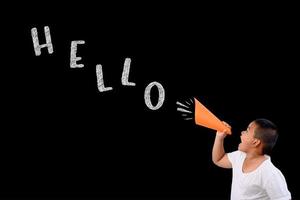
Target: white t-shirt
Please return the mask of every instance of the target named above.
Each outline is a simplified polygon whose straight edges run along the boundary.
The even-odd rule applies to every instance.
[[[291,199],[291,195],[289,191],[284,177],[280,170],[275,167],[272,163],[270,157],[266,155],[267,159],[260,164],[255,170],[245,174],[242,170],[243,162],[246,157],[246,153],[239,151],[235,151],[227,154],[228,158],[232,165],[233,171],[231,191],[231,200],[266,200],[287,200]]]

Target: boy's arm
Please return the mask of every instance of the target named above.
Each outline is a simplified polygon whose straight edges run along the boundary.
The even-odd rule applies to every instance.
[[[231,162],[230,162],[226,153],[225,154],[224,145],[224,138],[226,137],[226,133],[222,132],[217,132],[216,135],[213,147],[212,153],[212,157],[213,163],[220,167],[225,168],[232,168]]]

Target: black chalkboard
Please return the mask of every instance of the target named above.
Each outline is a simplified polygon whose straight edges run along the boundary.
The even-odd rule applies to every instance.
[[[5,197],[102,198],[165,198],[230,199],[231,171],[219,168],[211,162],[211,152],[216,131],[195,125],[193,121],[183,120],[176,109],[176,102],[196,97],[218,117],[232,125],[233,134],[226,139],[225,146],[227,151],[236,151],[240,134],[252,120],[262,117],[272,120],[279,126],[280,135],[271,160],[283,173],[293,196],[298,195],[296,189],[295,168],[289,155],[293,150],[294,138],[297,133],[297,122],[293,114],[297,114],[297,77],[292,34],[292,24],[280,15],[272,14],[266,8],[250,10],[243,9],[222,9],[222,4],[206,7],[191,5],[121,5],[117,6],[77,4],[63,6],[54,2],[28,4],[24,10],[16,11],[20,17],[8,21],[2,41],[7,45],[2,64],[3,100],[2,156],[1,195]],[[44,27],[49,29],[53,52],[49,53],[46,47],[41,49],[40,55],[36,55],[32,34],[36,34],[40,44],[46,44]],[[160,107],[152,109],[145,104],[145,90],[150,89],[148,99],[154,108],[162,94],[158,93],[158,83],[163,94]],[[70,66],[72,41],[77,50],[73,58],[78,60]],[[121,82],[125,62],[130,69],[125,82]],[[102,80],[97,71],[97,65],[102,74]]]

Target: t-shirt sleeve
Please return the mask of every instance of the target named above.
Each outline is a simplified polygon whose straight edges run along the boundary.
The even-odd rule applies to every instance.
[[[227,153],[227,156],[232,165],[233,166],[234,166],[240,162],[242,157],[242,152],[237,150],[238,151],[230,152],[232,153]]]
[[[276,200],[289,200],[291,199],[291,195],[287,187],[286,181],[282,173],[277,169],[268,177],[268,178],[266,182],[266,187],[265,185],[266,191],[267,193],[270,198]]]

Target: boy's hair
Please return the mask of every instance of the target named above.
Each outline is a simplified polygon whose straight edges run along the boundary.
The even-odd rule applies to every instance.
[[[275,145],[278,138],[277,126],[272,122],[269,120],[261,118],[262,119],[258,119],[254,120],[254,122],[257,126],[254,132],[254,137],[258,139],[260,139],[263,144],[263,154],[267,154],[270,155],[272,150]]]

